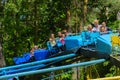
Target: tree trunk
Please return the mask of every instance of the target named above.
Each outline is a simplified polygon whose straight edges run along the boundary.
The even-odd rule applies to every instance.
[[[2,30],[0,28],[0,67],[2,67],[6,66],[5,59],[4,58],[4,54],[2,52]],[[1,28],[1,23],[0,26]]]
[[[82,0],[81,3],[81,11],[82,15],[81,15],[80,28],[79,27],[80,31],[84,30],[84,26],[86,21],[87,11],[87,6],[88,0]]]
[[[71,28],[70,21],[70,9],[67,9],[66,13],[66,17],[68,28],[68,32],[71,32]]]
[[[73,72],[72,76],[72,80],[80,80],[80,68],[79,67],[76,67],[72,68]],[[74,64],[76,64],[81,61],[77,61],[79,62],[75,62]]]
[[[75,16],[76,20],[75,21],[75,31],[77,34],[78,30],[78,24],[77,26],[78,22],[77,20],[78,16],[77,14],[78,14],[76,11]],[[78,3],[79,5],[78,0],[74,0],[74,5],[77,11],[78,7]]]
[[[6,65],[3,53],[2,52],[2,46],[0,42],[0,67],[2,67],[6,66]]]
[[[18,50],[17,49],[18,45],[17,40],[18,31],[17,27],[19,27],[18,14],[14,14],[14,17],[15,21],[14,26],[15,32],[13,36],[14,40],[13,38],[14,42],[14,57],[18,56],[17,53]],[[15,0],[14,3],[16,4],[18,3],[15,3]]]
[[[37,1],[39,0],[35,0],[34,3],[34,26],[35,30],[34,28],[35,32],[34,42],[37,46],[38,42],[38,27],[37,23],[38,25],[37,14]]]
[[[84,16],[83,21],[85,25],[87,13],[87,6],[88,0],[84,0],[84,5],[83,16]]]

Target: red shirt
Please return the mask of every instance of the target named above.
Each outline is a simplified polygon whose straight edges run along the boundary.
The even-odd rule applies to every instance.
[[[63,45],[65,44],[65,42],[64,38],[61,38],[60,40]]]

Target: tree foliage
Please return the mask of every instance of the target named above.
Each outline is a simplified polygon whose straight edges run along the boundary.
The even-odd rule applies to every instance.
[[[3,51],[5,58],[6,64],[9,65],[13,65],[13,57],[20,56],[25,52],[28,52],[32,46],[36,44],[39,45],[40,48],[45,48],[46,46],[46,41],[48,40],[50,32],[51,33],[55,33],[56,35],[57,31],[59,31],[64,29],[68,29],[68,30],[73,32],[77,32],[81,31],[84,27],[85,26],[93,22],[94,19],[98,19],[101,21],[99,22],[105,21],[113,28],[117,28],[120,26],[118,25],[120,22],[118,21],[116,21],[116,16],[117,14],[120,10],[120,0],[0,0],[0,22],[3,24],[0,26],[1,30]]]

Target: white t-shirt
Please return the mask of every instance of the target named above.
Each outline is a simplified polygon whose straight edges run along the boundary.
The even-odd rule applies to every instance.
[[[100,31],[100,29],[101,25],[98,25],[98,27],[93,27],[92,31]]]

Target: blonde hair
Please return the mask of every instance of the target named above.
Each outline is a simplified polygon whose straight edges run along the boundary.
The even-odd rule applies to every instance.
[[[87,28],[87,30],[91,29],[92,31],[92,27],[93,28],[91,24],[89,24]]]
[[[97,20],[94,20],[94,24],[95,22],[99,23],[99,20],[95,19]]]

